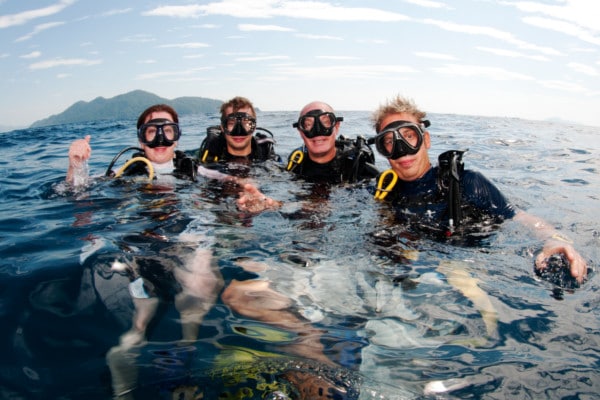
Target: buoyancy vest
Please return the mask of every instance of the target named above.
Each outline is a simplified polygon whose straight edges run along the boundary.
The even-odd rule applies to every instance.
[[[227,152],[227,146],[224,134],[221,130],[220,126],[208,126],[206,137],[202,142],[198,152],[197,158],[200,163],[212,163],[222,161],[227,161],[236,157],[231,155]],[[281,158],[275,152],[274,147],[275,141],[272,132],[264,128],[257,127],[256,131],[252,137],[250,157],[251,161],[263,161],[270,160],[281,161]]]
[[[462,158],[465,151],[453,150],[449,150],[439,155],[438,159],[437,178],[437,193],[428,195],[439,196],[446,198],[448,214],[447,234],[451,235],[456,227],[460,225],[461,219],[461,199],[462,199],[460,182],[464,169],[464,165]],[[385,200],[388,194],[393,191],[399,179],[396,173],[392,169],[388,169],[380,174],[377,179],[377,183],[375,195],[375,199],[380,200]]]
[[[131,163],[123,170],[121,175],[126,176],[149,175],[151,171],[148,171],[148,165],[147,158],[142,149],[136,148],[127,148],[118,154],[113,160],[107,169],[106,176],[114,176],[115,174],[112,168],[119,156],[128,150],[137,150],[137,152],[133,154],[131,160],[135,160],[137,158],[142,158],[146,160],[135,161]],[[189,179],[196,182],[197,172],[197,162],[192,158],[188,156],[182,151],[176,149],[175,153],[175,157],[173,160],[173,175],[181,179]]]
[[[331,183],[338,183],[345,182],[352,183],[376,177],[379,173],[375,165],[374,153],[364,138],[360,136],[353,140],[340,135],[335,141],[336,154],[333,160],[326,164],[318,164],[310,160],[306,147],[302,146],[292,151],[288,158],[286,170],[305,178],[311,179],[325,180]]]

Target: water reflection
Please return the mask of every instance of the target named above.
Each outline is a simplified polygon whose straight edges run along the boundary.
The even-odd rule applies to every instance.
[[[3,398],[111,398],[113,385],[121,380],[136,398],[199,397],[258,398],[286,394],[298,398],[314,389],[336,390],[348,398],[421,398],[425,391],[434,397],[439,385],[453,389],[456,398],[528,398],[595,397],[598,390],[599,300],[595,275],[582,287],[564,291],[560,301],[553,297],[554,283],[536,278],[531,260],[540,243],[516,223],[508,221],[470,248],[428,238],[386,222],[385,211],[375,204],[367,190],[343,187],[327,190],[291,183],[284,174],[271,171],[255,177],[268,194],[285,202],[283,209],[254,215],[237,211],[233,194],[209,181],[177,185],[168,193],[145,191],[141,183],[121,185],[110,182],[95,183],[79,193],[58,193],[53,186],[63,178],[66,144],[88,126],[75,129],[31,130],[18,141],[7,137],[5,152],[12,163],[2,162],[1,288],[2,298],[0,333],[3,353],[0,371]],[[432,126],[432,134],[439,136],[434,153],[451,148],[471,148],[465,161],[470,168],[483,170],[520,206],[568,231],[578,247],[595,264],[600,246],[597,224],[598,196],[588,188],[599,186],[599,163],[591,129],[573,129],[568,140],[555,134],[563,129],[553,125],[448,115]],[[234,280],[265,286],[284,297],[284,310],[303,323],[293,330],[236,312],[221,296]],[[138,296],[155,291],[162,301],[150,311],[144,341],[119,349],[121,336],[130,331],[137,314],[129,284],[156,267],[164,274],[147,278],[161,283],[131,288]],[[183,285],[189,264],[193,265],[199,243],[206,243],[213,256],[198,255],[200,269],[224,278],[215,295],[200,301],[194,290],[206,282],[193,281],[189,290]],[[93,127],[102,130],[92,171],[102,172],[121,145],[114,140],[129,134],[130,121]],[[294,347],[302,343],[304,327],[319,334],[317,351],[336,364],[335,368]],[[185,342],[181,310],[175,299],[178,293],[189,293],[190,326],[198,339]],[[364,113],[344,113],[347,137],[369,132]],[[281,155],[298,145],[298,138],[283,128],[274,131]],[[267,126],[288,127],[286,113],[279,113],[270,121],[261,116]],[[192,149],[201,141],[201,133],[190,134],[181,146]],[[207,124],[205,116],[190,121],[185,134]],[[451,127],[463,124],[471,128],[460,136]],[[113,270],[116,261],[126,266],[125,270]],[[252,295],[242,284],[241,296]]]

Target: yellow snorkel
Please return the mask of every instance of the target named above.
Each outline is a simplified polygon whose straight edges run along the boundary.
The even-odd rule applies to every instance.
[[[385,199],[389,192],[393,189],[396,184],[398,180],[398,176],[392,169],[388,169],[382,173],[379,177],[377,184],[377,188],[375,193],[374,198],[381,201]],[[385,182],[390,176],[391,178],[390,180],[386,185]]]
[[[123,172],[131,165],[136,162],[141,162],[145,163],[148,169],[148,179],[151,183],[154,178],[154,169],[151,162],[146,158],[144,157],[139,156],[133,158],[129,160],[115,173],[114,178],[118,178],[122,176]]]

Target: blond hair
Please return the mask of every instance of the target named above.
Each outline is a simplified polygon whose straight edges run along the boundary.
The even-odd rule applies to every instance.
[[[421,122],[426,117],[426,113],[418,108],[412,99],[411,99],[398,95],[380,106],[373,112],[371,119],[376,132],[379,132],[381,128],[381,122],[388,114],[407,113],[413,115]]]

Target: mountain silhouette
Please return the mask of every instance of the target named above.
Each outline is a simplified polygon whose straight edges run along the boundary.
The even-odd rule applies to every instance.
[[[217,114],[223,101],[219,100],[200,97],[181,97],[170,100],[142,90],[136,90],[107,99],[103,97],[98,97],[90,102],[80,101],[75,103],[59,114],[34,122],[30,127],[39,127],[51,125],[87,122],[105,120],[136,120],[143,110],[152,105],[162,103],[167,104],[175,108],[179,115],[209,113]]]

